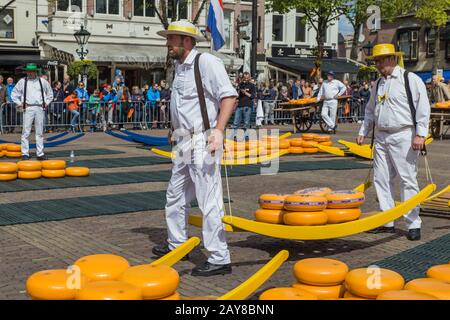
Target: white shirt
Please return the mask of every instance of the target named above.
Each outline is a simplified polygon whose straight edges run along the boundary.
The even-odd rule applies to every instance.
[[[323,96],[325,100],[330,100],[334,99],[335,96],[340,96],[344,94],[346,90],[346,88],[344,84],[340,81],[336,79],[331,80],[333,81],[327,81],[329,80],[324,81],[319,91],[317,98],[317,100],[320,100]]]
[[[404,74],[405,70],[397,65],[390,76],[379,78],[378,92],[376,94],[377,81],[371,91],[371,95],[365,109],[365,115],[364,122],[358,134],[367,136],[371,130],[375,120],[375,126],[377,130],[394,131],[407,127],[414,126],[411,112],[408,101],[404,80]],[[416,74],[409,72],[409,82],[414,106],[416,110],[416,117],[417,125],[416,134],[425,137],[428,133],[428,129],[430,114],[430,105],[427,94],[425,85],[421,79]]]
[[[38,76],[34,79],[28,79],[27,83],[26,102],[27,105],[42,105],[42,95]],[[13,89],[11,93],[11,97],[14,103],[19,105],[23,104],[24,98],[24,90],[25,78],[21,78],[18,82]],[[47,80],[40,78],[44,94],[44,99],[46,104],[49,105],[53,100],[53,91],[50,85]]]
[[[174,129],[180,128],[198,132],[204,130],[203,123],[194,74],[194,61],[198,51],[194,47],[182,64],[178,61],[175,62],[175,77],[173,83],[173,89],[171,95],[171,102],[170,107],[171,119]],[[238,95],[229,78],[222,61],[218,58],[208,53],[202,53],[199,62],[199,68],[203,84],[207,110],[211,128],[216,126],[221,99],[227,97],[237,97]]]

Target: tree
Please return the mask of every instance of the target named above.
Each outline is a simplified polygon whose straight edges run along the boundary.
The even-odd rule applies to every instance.
[[[435,36],[435,43],[432,72],[435,76],[440,65],[440,31],[446,24],[449,19],[448,11],[450,10],[450,0],[417,0],[417,6],[416,17],[424,22],[434,30]]]
[[[324,42],[326,31],[328,26],[335,23],[341,14],[343,14],[345,10],[345,6],[348,2],[348,0],[285,0],[268,0],[266,3],[266,11],[271,12],[275,11],[281,13],[286,13],[295,8],[300,13],[304,14],[304,18],[316,32],[317,51],[315,62],[315,67],[311,73],[311,76],[320,77],[321,73],[320,71],[324,53]]]
[[[77,79],[79,74],[80,76],[83,72],[84,65],[85,67],[86,65],[87,77],[89,79],[96,79],[97,75],[97,66],[90,60],[86,59],[82,61],[81,60],[75,61],[68,65],[67,70],[67,74],[73,79]]]

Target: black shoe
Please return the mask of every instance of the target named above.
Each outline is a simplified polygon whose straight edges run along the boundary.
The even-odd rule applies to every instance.
[[[161,257],[167,254],[171,251],[168,247],[169,246],[155,246],[154,248],[153,246],[152,252],[155,256],[160,257]],[[189,260],[189,253],[182,258],[183,261]]]
[[[48,160],[48,157],[46,155],[42,155],[42,156],[37,157],[38,162],[39,161]]]
[[[207,262],[206,262],[202,265],[194,268],[192,271],[191,275],[194,276],[207,276],[223,274],[221,275],[232,273],[232,269],[231,264],[218,265]]]
[[[31,158],[27,155],[23,155],[22,158],[22,160],[28,160]]]
[[[395,227],[388,227],[383,226],[367,231],[367,233],[375,234],[384,233],[395,233]]]
[[[414,229],[410,229],[408,230],[407,239],[411,241],[416,241],[421,239],[421,230],[420,228],[416,228]]]

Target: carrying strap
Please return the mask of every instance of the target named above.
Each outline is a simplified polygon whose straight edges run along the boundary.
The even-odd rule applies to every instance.
[[[26,104],[27,90],[27,86],[28,78],[26,77],[25,76],[24,91],[23,105],[25,109],[26,108]],[[41,94],[42,100],[42,107],[45,108],[45,104],[44,93],[42,82],[40,78],[38,76],[38,82],[39,80]]]
[[[198,53],[195,58],[194,68],[195,80],[198,95],[203,122],[204,130],[207,131],[210,129],[210,125],[209,120],[206,104],[203,86],[199,66],[199,59],[202,53]]]

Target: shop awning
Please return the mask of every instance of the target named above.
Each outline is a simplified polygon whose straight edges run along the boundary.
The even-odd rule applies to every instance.
[[[139,45],[96,43],[88,43],[86,49],[89,51],[86,58],[95,62],[105,62],[126,63],[130,64],[139,63],[165,63],[167,51],[167,47],[162,46]],[[76,49],[78,49],[78,45],[74,42],[45,41],[45,44],[57,49],[77,57]]]
[[[305,73],[309,73],[314,67],[314,59],[310,58],[288,58],[272,57],[268,57],[267,60],[270,64],[282,69],[286,69],[292,72]],[[335,58],[331,59],[322,59],[322,72],[334,71],[336,73],[345,73],[354,74],[358,73],[359,67],[356,63],[344,58]]]
[[[220,52],[212,50],[209,49],[211,48],[198,48],[199,51],[203,53],[203,52],[207,52],[212,54],[222,60],[224,64],[227,69],[236,70],[240,69],[242,67],[243,63],[243,59],[236,57]]]

